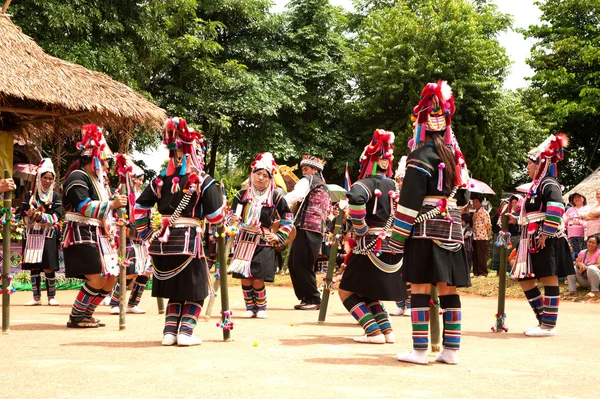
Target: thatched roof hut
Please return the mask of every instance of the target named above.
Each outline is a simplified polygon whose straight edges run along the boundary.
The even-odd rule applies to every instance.
[[[596,190],[600,189],[600,167],[574,187],[568,192],[564,194],[563,198],[567,203],[568,198],[571,194],[576,192],[586,197],[587,201],[589,205],[593,205],[595,202],[596,194]]]
[[[58,130],[72,132],[84,123],[92,122],[102,126],[117,128],[138,125],[159,129],[166,116],[165,111],[125,85],[112,79],[104,74],[88,70],[82,66],[62,60],[47,54],[30,38],[21,32],[20,28],[13,24],[6,14],[0,13],[0,130],[10,131],[25,137],[32,134],[37,136],[56,135]]]

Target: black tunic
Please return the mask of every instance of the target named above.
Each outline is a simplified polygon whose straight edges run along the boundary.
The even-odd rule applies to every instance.
[[[46,230],[46,235],[41,263],[22,263],[22,269],[26,270],[43,269],[57,271],[60,265],[59,258],[58,247],[60,243],[60,231],[58,226],[54,226],[50,229]],[[36,193],[36,201],[34,205],[41,206],[45,209],[41,211],[46,214],[55,215],[59,220],[63,217],[64,211],[60,194],[53,192],[52,201],[46,205],[41,202]],[[23,202],[20,209],[20,212],[24,217],[30,208],[31,193],[27,193],[24,198]],[[24,252],[27,239],[27,231],[31,231],[29,226],[25,231],[22,244],[23,252]],[[42,228],[42,233],[45,231]],[[33,232],[38,233],[38,231]]]
[[[552,276],[564,277],[575,273],[572,260],[571,254],[566,236],[553,238],[549,236],[545,241],[545,247],[535,253],[529,252],[530,259],[532,268],[536,278],[540,278]],[[549,202],[564,204],[559,184],[556,179],[550,176],[546,176],[541,181],[536,191],[536,195],[530,198],[527,198],[524,204],[525,209],[525,213],[534,212],[545,212]],[[540,230],[544,221],[537,222]],[[522,226],[523,230],[527,230],[527,226]],[[533,278],[523,278],[524,281]]]
[[[468,258],[463,244],[455,252],[441,247],[439,242],[426,238],[415,238],[415,229],[422,227],[418,225],[411,226],[410,236],[406,239],[404,251],[403,266],[403,276],[406,281],[417,284],[434,284],[445,281],[448,285],[460,287],[470,286],[470,275]],[[407,159],[407,168],[400,196],[400,203],[401,209],[408,209],[421,215],[433,208],[422,205],[426,196],[439,196],[447,198],[451,192],[444,183],[441,191],[437,189],[439,173],[443,173],[439,166],[442,162],[433,144],[428,142],[423,146],[412,152]],[[469,195],[467,190],[459,189],[456,195],[457,204],[458,208],[467,204]],[[454,210],[452,216],[460,226],[460,214]],[[439,214],[436,218],[443,222],[445,218]]]
[[[349,260],[340,285],[341,289],[356,293],[360,296],[375,300],[386,300],[401,301],[406,298],[406,285],[402,277],[400,269],[390,274],[379,269],[368,256],[354,253]],[[394,181],[381,175],[367,177],[355,183],[347,196],[349,204],[357,206],[366,205],[365,221],[369,228],[381,228],[385,226],[392,211],[390,201],[389,192],[396,190]],[[382,246],[382,251],[378,259],[390,265],[398,264],[402,258],[402,254],[395,254],[385,250],[387,244],[385,240]],[[367,234],[367,241],[376,240],[377,236]],[[374,190],[381,190],[381,196],[377,198]],[[376,197],[377,199],[377,207],[374,215],[373,212]]]
[[[166,243],[160,242],[158,238],[151,243],[150,252],[152,259],[154,271],[152,294],[155,297],[169,298],[178,301],[201,301],[209,294],[208,284],[210,284],[206,261],[203,254],[199,257],[193,253],[192,247],[198,250],[196,237],[201,238],[202,234],[199,228],[178,228],[170,227],[170,234]],[[189,203],[181,213],[181,217],[193,218],[199,221],[206,218],[210,223],[221,223],[222,216],[223,197],[213,178],[205,174],[200,191],[193,194]],[[136,200],[136,220],[139,209],[150,210],[156,203],[159,213],[165,217],[172,215],[185,195],[182,190],[170,193],[175,176],[180,180],[178,184],[183,189],[189,176],[172,175],[167,177],[159,177],[164,182],[160,192],[160,199],[157,195],[157,179],[153,180]],[[177,275],[164,279],[159,279],[157,275],[164,274],[180,267],[189,262]]]
[[[266,282],[273,282],[276,268],[276,251],[275,247],[267,243],[262,239],[260,239],[253,256],[250,268],[252,279],[264,280]],[[273,193],[272,207],[264,205],[261,210],[260,219],[261,227],[265,230],[270,230],[275,220],[284,220],[287,218],[290,224],[292,223],[291,218],[292,216],[290,208],[284,198],[285,192],[278,187]],[[233,210],[237,209],[238,204],[242,204],[242,215],[244,215],[246,208],[249,204],[248,200],[245,197],[247,190],[241,190],[235,195],[232,205]],[[232,277],[240,279],[248,278],[239,273],[233,273]]]

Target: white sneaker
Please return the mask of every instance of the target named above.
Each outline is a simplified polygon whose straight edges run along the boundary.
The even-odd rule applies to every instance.
[[[165,346],[171,346],[177,343],[177,337],[173,334],[167,334],[163,336],[162,345]]]
[[[126,313],[135,314],[144,314],[147,312],[137,306],[132,306],[134,307],[127,307],[126,312]]]
[[[397,308],[387,313],[391,316],[400,316],[404,315],[407,309],[408,308],[396,307]]]
[[[536,329],[540,327],[541,325],[539,324],[535,326],[527,329],[522,332],[525,334],[527,334],[528,331]]]
[[[383,334],[379,334],[379,335],[370,336],[364,335],[356,337],[354,337],[354,341],[357,342],[361,343],[378,344],[384,344],[386,343],[386,339],[384,335]]]
[[[59,302],[54,298],[50,298],[49,300],[48,298],[48,305],[53,306],[59,306]]]
[[[384,334],[386,344],[387,343],[391,343],[391,344],[395,343],[395,336],[394,332],[391,332],[387,334]]]
[[[556,336],[557,334],[556,329],[554,328],[547,329],[540,326],[537,326],[536,328],[530,329],[525,332],[525,335],[532,337],[537,337]]]
[[[109,312],[111,315],[118,315],[120,314],[119,307],[117,306],[113,307],[112,306]]]
[[[240,316],[243,318],[252,318],[256,317],[256,315],[253,310],[248,310]]]
[[[428,364],[428,354],[427,350],[413,350],[406,354],[398,354],[397,357],[398,361],[420,364]]]
[[[42,305],[41,300],[32,299],[24,304],[24,306],[40,306]]]
[[[405,313],[404,311],[404,316],[411,317],[411,308],[406,308]]]
[[[110,296],[106,296],[100,304],[103,306],[110,306],[111,298]]]
[[[440,362],[453,365],[458,364],[458,350],[444,349],[443,349],[441,353],[437,356],[435,360],[438,362]]]
[[[192,346],[201,345],[203,341],[199,338],[193,335],[179,334],[177,337],[177,342],[178,346]]]
[[[267,319],[268,316],[265,310],[260,310],[256,313],[255,317],[261,319]]]

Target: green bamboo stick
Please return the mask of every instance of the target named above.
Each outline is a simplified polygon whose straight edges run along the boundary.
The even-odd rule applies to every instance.
[[[3,207],[7,209],[6,222],[3,228],[3,254],[2,277],[2,284],[3,288],[2,293],[2,332],[6,334],[8,333],[10,325],[10,297],[8,289],[10,283],[8,278],[10,274],[10,256],[11,234],[11,222],[12,214],[11,210],[12,204],[12,192],[7,190],[4,195]],[[11,177],[9,172],[5,171],[3,177],[7,179]]]
[[[500,248],[500,264],[498,272],[499,278],[498,303],[496,318],[496,325],[494,331],[497,332],[507,331],[504,321],[505,321],[505,306],[507,262],[507,250],[504,246]],[[508,218],[504,213],[502,216],[502,229],[501,233],[505,234],[508,229]]]
[[[440,352],[441,348],[441,333],[440,328],[439,305],[439,300],[437,287],[434,285],[432,285],[431,290],[431,297],[432,303],[430,303],[430,322],[431,344],[431,352]]]
[[[217,230],[218,234],[217,249],[217,257],[220,269],[219,270],[219,274],[221,297],[221,317],[222,323],[225,323],[225,319],[228,318],[224,313],[229,310],[229,302],[227,280],[228,280],[227,273],[227,257],[226,250],[225,229],[224,225],[220,225]],[[227,342],[230,341],[230,330],[223,327],[223,340]]]
[[[331,295],[331,287],[336,264],[336,259],[338,251],[338,246],[342,239],[335,238],[340,234],[344,214],[344,210],[340,210],[339,216],[335,219],[333,231],[334,239],[332,243],[329,257],[325,282],[325,287],[323,291],[318,319],[318,324],[322,324],[325,322],[329,298]]]

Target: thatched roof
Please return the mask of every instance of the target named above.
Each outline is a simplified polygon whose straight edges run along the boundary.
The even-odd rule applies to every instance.
[[[567,203],[569,195],[576,192],[586,197],[588,204],[591,205],[595,203],[596,193],[595,195],[596,190],[600,189],[600,168],[599,168],[588,176],[568,192],[563,195],[564,199]]]
[[[99,125],[116,127],[136,125],[143,125],[159,129],[166,116],[165,111],[125,85],[114,80],[102,73],[91,71],[79,65],[62,60],[47,54],[30,38],[21,32],[20,28],[13,24],[7,15],[0,13],[0,117],[1,121],[0,130],[9,130],[21,133],[31,132],[44,134],[52,132],[52,125],[58,122],[61,130],[78,127],[83,123],[95,123]]]

